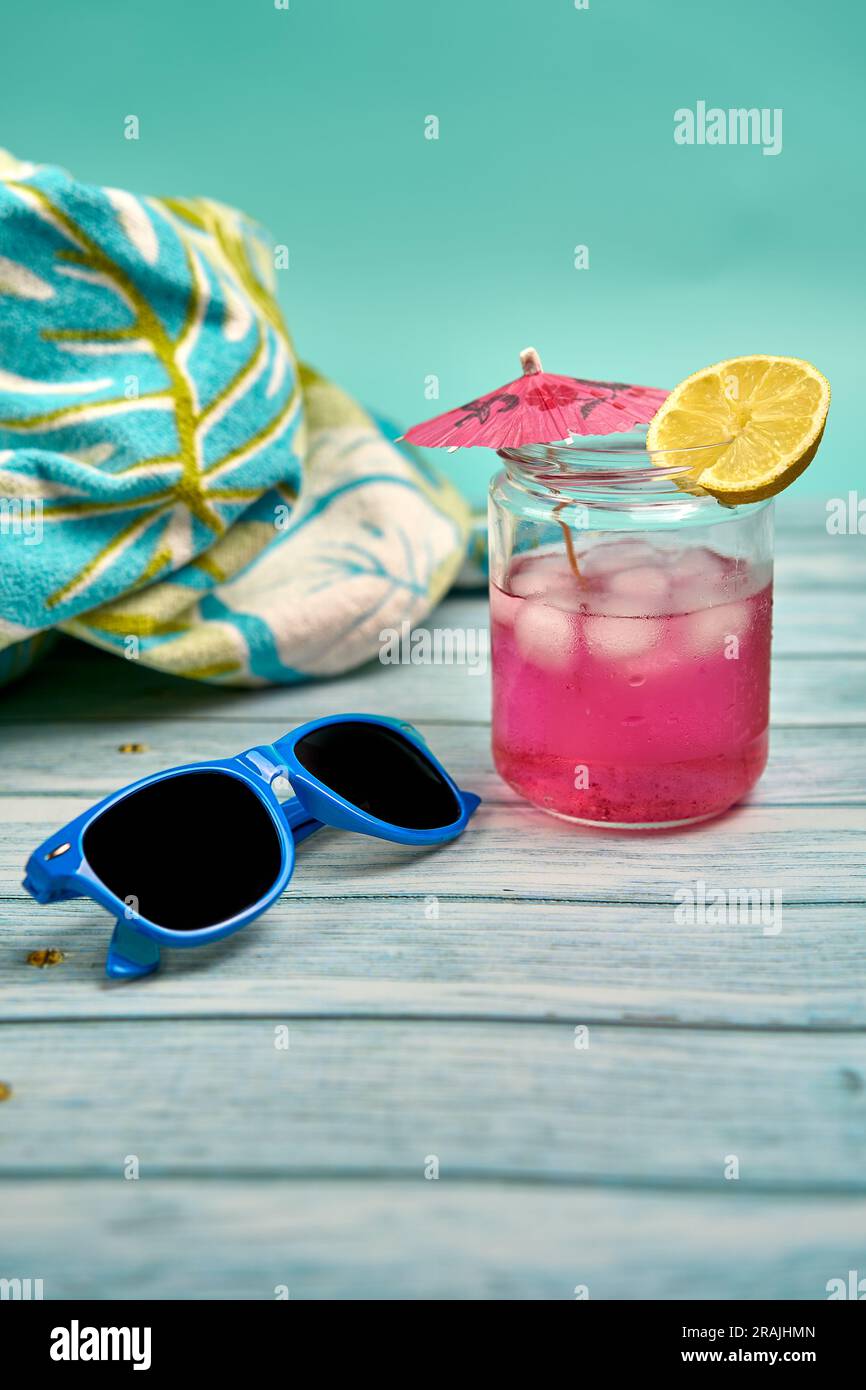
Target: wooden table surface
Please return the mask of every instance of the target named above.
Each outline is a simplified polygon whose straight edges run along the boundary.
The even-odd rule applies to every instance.
[[[372,1298],[443,1297],[644,1298],[824,1298],[827,1280],[866,1270],[866,746],[866,538],[828,536],[822,501],[779,504],[771,764],[751,801],[726,817],[683,832],[646,835],[573,829],[522,804],[491,770],[487,678],[458,667],[371,667],[330,683],[244,693],[193,686],[67,642],[0,700],[0,1079],[12,1092],[0,1106],[0,1277],[43,1278],[45,1297],[204,1298]],[[300,847],[293,884],[275,909],[236,937],[203,950],[166,952],[160,974],[136,985],[109,984],[102,971],[111,922],[88,900],[38,908],[19,886],[26,853],[51,830],[119,784],[182,761],[232,754],[324,712],[378,711],[414,720],[460,783],[485,799],[462,842],[423,855],[327,830]],[[675,895],[701,879],[710,890],[757,888],[782,891],[782,931],[766,935],[759,925],[678,925]],[[427,626],[487,625],[482,597],[450,599]],[[26,960],[39,947],[58,947],[66,960],[40,970]]]

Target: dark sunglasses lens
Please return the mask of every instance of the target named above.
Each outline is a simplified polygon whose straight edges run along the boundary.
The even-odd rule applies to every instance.
[[[407,829],[431,829],[450,825],[460,817],[461,807],[448,783],[424,754],[398,732],[385,726],[362,722],[351,721],[324,726],[305,735],[295,745],[294,752],[301,765],[330,789],[358,808],[379,819]]]
[[[82,844],[87,862],[110,891],[155,925],[180,931],[195,931],[223,922],[257,903],[275,883],[281,867],[281,843],[271,816],[253,790],[240,779],[216,770],[175,775],[134,792],[100,814],[85,831]]]

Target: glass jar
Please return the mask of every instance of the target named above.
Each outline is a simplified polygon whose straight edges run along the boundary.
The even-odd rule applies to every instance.
[[[773,508],[770,502],[728,507],[691,485],[689,474],[703,450],[648,455],[642,432],[562,445],[531,445],[499,451],[506,468],[491,482],[489,516],[494,761],[500,776],[528,801],[557,816],[593,826],[642,829],[682,826],[720,814],[746,795],[760,776],[767,759],[772,591]]]

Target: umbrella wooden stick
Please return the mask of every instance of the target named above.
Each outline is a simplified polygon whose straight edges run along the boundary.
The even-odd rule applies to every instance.
[[[578,583],[583,585],[584,580],[580,571],[571,531],[568,525],[558,515],[567,504],[563,501],[554,507],[554,513],[562,530],[569,566]]]
[[[562,502],[555,506],[554,513],[558,518],[563,534],[569,566],[578,583],[583,584],[583,577],[580,572],[576,553],[570,528],[566,523],[559,518],[559,514],[568,503]],[[541,373],[543,369],[539,355],[534,348],[529,347],[520,352],[520,361],[524,376]]]

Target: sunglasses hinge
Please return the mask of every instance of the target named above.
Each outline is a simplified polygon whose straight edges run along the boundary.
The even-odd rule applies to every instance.
[[[276,751],[270,744],[251,748],[240,755],[240,761],[244,762],[269,785],[277,778],[287,776],[287,768],[285,762],[279,761]]]

